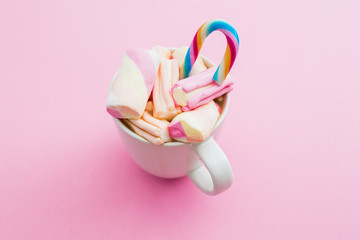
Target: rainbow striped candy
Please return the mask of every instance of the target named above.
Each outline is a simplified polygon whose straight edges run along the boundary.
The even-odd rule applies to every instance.
[[[194,37],[189,49],[185,57],[184,63],[182,67],[182,77],[187,78],[197,58],[203,43],[208,35],[217,30],[222,32],[226,36],[227,42],[227,47],[224,56],[213,77],[213,80],[217,82],[220,86],[222,84],[231,69],[237,55],[239,47],[239,40],[238,35],[236,31],[230,24],[223,20],[217,19],[206,21],[202,26],[201,26]]]

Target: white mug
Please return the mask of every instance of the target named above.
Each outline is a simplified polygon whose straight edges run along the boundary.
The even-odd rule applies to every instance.
[[[200,190],[209,195],[217,195],[230,187],[233,181],[233,172],[228,158],[214,139],[221,132],[221,126],[228,111],[230,100],[230,96],[228,92],[224,97],[222,112],[218,121],[210,137],[206,140],[200,143],[169,142],[159,146],[154,145],[127,128],[119,119],[113,118],[116,124],[117,128],[130,156],[142,169],[151,174],[163,178],[179,178],[187,175]],[[211,61],[204,57],[202,57],[206,66],[210,67],[214,65]]]

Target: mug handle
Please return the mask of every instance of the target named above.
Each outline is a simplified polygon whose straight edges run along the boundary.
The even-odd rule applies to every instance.
[[[187,175],[191,180],[200,190],[209,195],[216,195],[224,191],[230,187],[233,181],[233,174],[231,166],[229,161],[227,157],[215,140],[214,140],[212,135],[208,139],[200,143],[191,144],[192,151],[190,151],[189,160],[189,167]]]

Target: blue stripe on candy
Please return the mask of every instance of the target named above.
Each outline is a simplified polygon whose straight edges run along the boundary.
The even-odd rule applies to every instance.
[[[190,46],[185,57],[184,64],[184,78],[187,78],[188,77],[191,70],[191,65],[190,52],[190,48],[191,48]]]
[[[207,36],[213,32],[214,31],[221,29],[227,30],[231,32],[235,37],[237,41],[238,45],[239,43],[239,38],[237,33],[235,29],[228,23],[222,20],[216,20],[210,24],[208,28],[207,35]],[[218,74],[220,67],[220,65],[219,65],[213,77],[213,80],[219,84],[219,78]],[[226,36],[228,43],[231,50],[235,51],[235,47],[234,45],[230,46],[231,44],[231,43],[230,39]],[[231,59],[229,72],[232,66],[231,62],[233,62],[233,58],[237,57],[232,55],[234,54],[231,54]]]
[[[236,39],[238,44],[239,44],[239,38],[237,33],[235,29],[228,23],[222,20],[215,20],[214,22],[210,24],[207,32],[207,36],[213,32],[214,31],[220,29],[224,29],[229,31],[234,35]]]
[[[239,45],[239,38],[237,33],[235,29],[228,23],[223,20],[213,20],[208,26],[206,30],[206,37],[214,31],[219,30],[226,30],[230,32],[230,33],[234,35],[237,42],[237,45]],[[189,46],[191,47],[189,48],[185,57],[183,70],[184,78],[190,77],[189,76],[190,72],[192,68],[192,65],[190,55],[190,50],[192,45]],[[196,33],[194,37],[193,42],[195,49],[193,49],[197,54],[195,55],[197,59],[197,56],[200,50],[197,45],[197,35],[200,34],[198,30],[197,34]],[[236,47],[235,45],[228,36],[226,36],[231,53],[236,52]],[[219,71],[220,65],[219,65],[212,79],[220,85],[219,80]],[[231,54],[231,61],[229,67],[229,72],[234,62],[236,55]],[[194,43],[196,40],[195,45]],[[224,79],[220,80],[223,81]]]
[[[220,66],[219,66],[214,74],[213,79],[213,80],[219,84],[218,79],[218,73]]]

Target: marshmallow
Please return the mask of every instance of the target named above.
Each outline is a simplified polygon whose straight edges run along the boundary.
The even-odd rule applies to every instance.
[[[145,111],[152,112],[153,112],[153,102],[150,100],[149,100],[146,105]]]
[[[161,58],[170,59],[172,54],[170,50],[167,48],[160,46],[156,46],[152,48],[153,51],[157,53],[160,57]]]
[[[182,47],[180,48],[179,48],[172,53],[173,58],[176,59],[180,67],[184,64],[185,57],[187,52],[189,48],[187,47]],[[207,68],[201,58],[199,56],[192,67],[192,69],[190,72],[189,76],[192,76],[197,74],[207,69]],[[180,70],[180,76],[183,76],[182,69],[181,67]]]
[[[160,59],[157,52],[140,49],[129,49],[123,58],[122,63],[118,71],[115,75],[110,85],[106,106],[109,114],[116,118],[122,118],[137,119],[141,117],[145,109],[148,100],[154,85],[155,79],[158,71]]]
[[[170,137],[174,139],[182,142],[195,143],[201,142],[208,138],[212,132],[220,115],[217,104],[213,101],[206,104],[191,111],[181,113],[174,118],[168,126]]]
[[[198,74],[179,81],[175,84],[171,90],[174,99],[176,104],[182,106],[182,111],[188,111],[196,108],[207,103],[216,98],[221,96],[230,91],[233,90],[233,80],[229,75],[222,85],[218,85],[212,78],[217,68],[213,67],[202,72]]]
[[[169,122],[165,120],[160,120],[153,117],[149,112],[145,111],[140,119],[127,119],[123,121],[135,132],[135,133],[144,138],[150,142],[156,145],[160,145],[171,140],[169,136],[168,129]]]
[[[154,117],[161,119],[171,120],[182,110],[176,107],[174,100],[171,94],[171,90],[172,84],[174,84],[178,81],[179,77],[179,68],[176,60],[172,59],[173,60],[162,58],[160,62],[160,65],[157,77],[156,78],[152,96],[153,104],[153,113]]]

